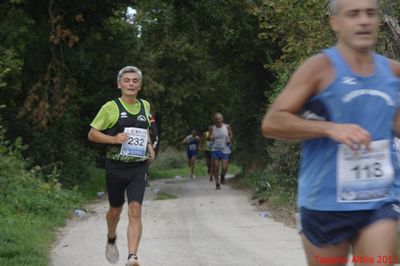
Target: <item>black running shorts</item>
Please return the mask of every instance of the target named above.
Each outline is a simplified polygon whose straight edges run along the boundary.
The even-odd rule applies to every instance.
[[[142,204],[146,185],[145,178],[148,166],[147,161],[142,162],[128,163],[110,160],[106,160],[106,166],[105,164],[106,173],[106,177],[107,189],[110,206],[115,207],[120,207],[124,204],[125,200],[125,192],[126,192],[128,203],[135,201]]]

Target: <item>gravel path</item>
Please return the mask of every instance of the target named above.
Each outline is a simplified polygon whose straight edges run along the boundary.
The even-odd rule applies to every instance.
[[[213,184],[203,177],[194,180],[178,179],[152,181],[151,186],[147,188],[145,200],[143,204],[143,219],[144,229],[138,256],[142,266],[154,266],[158,265],[169,266],[231,266],[238,265],[261,266],[305,266],[306,263],[299,236],[295,229],[289,228],[269,217],[261,217],[258,210],[252,206],[248,198],[243,192],[232,189],[225,184],[220,191],[216,191]],[[104,254],[106,229],[105,216],[108,206],[108,202],[104,200],[88,206],[89,213],[88,217],[82,220],[70,220],[65,228],[60,230],[59,238],[55,244],[51,253],[51,265],[58,266],[103,266],[110,265],[106,260]],[[121,257],[117,265],[124,265],[127,254],[126,232],[127,224],[127,214],[125,208],[118,229],[118,245]],[[160,200],[154,200],[156,193],[161,191],[177,195],[178,199]]]

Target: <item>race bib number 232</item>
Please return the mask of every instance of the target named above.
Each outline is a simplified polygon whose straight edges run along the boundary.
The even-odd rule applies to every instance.
[[[143,158],[146,156],[147,147],[148,139],[148,134],[147,129],[131,127],[127,127],[129,128],[125,128],[124,133],[128,133],[128,140],[124,142],[121,146],[121,149],[120,154],[122,155]]]

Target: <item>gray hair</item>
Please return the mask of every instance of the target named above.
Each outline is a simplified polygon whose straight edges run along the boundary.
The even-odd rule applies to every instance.
[[[217,118],[219,115],[223,120],[223,116],[222,113],[218,112],[217,111],[214,115],[214,118]]]
[[[338,10],[338,7],[340,0],[327,0],[327,3],[328,13],[331,17],[332,16],[336,15]],[[375,0],[377,6],[379,6],[379,0]]]
[[[123,74],[128,73],[136,73],[139,77],[139,81],[141,84],[142,80],[142,73],[140,69],[134,66],[125,66],[125,67],[121,69],[118,73],[117,77],[117,81],[120,82],[122,78]]]

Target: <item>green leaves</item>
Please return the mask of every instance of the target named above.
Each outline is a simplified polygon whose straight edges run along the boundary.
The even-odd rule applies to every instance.
[[[263,30],[259,37],[264,39],[268,39],[276,43],[281,51],[280,56],[271,64],[265,65],[270,69],[277,73],[288,72],[292,72],[295,66],[300,64],[304,59],[317,52],[322,48],[330,46],[334,44],[334,37],[329,28],[327,15],[326,14],[324,1],[308,1],[275,0],[273,1],[262,1],[261,5],[257,6],[253,9],[253,13],[257,15],[260,21],[260,26]]]
[[[148,100],[157,116],[163,146],[174,145],[193,127],[202,132],[212,123],[212,115],[219,110],[234,130],[236,155],[249,162],[263,157],[264,142],[259,132],[260,120],[267,104],[281,90],[290,74],[306,57],[335,42],[328,25],[324,1],[312,0],[299,1],[287,0],[170,1],[154,0],[83,1],[75,0],[67,1],[53,0],[37,2],[10,0],[0,5],[0,105],[8,109],[0,109],[4,117],[5,128],[13,128],[12,140],[19,135],[32,147],[25,152],[37,165],[49,165],[55,162],[63,162],[61,180],[71,185],[86,178],[86,165],[94,161],[92,149],[88,149],[86,141],[89,124],[102,104],[119,96],[115,78],[117,71],[125,65],[136,65],[142,69],[144,75],[143,86],[140,96]],[[391,36],[386,34],[381,37],[386,41],[377,48],[397,54],[398,50],[391,43]],[[399,3],[387,0],[382,3],[391,7],[393,16],[399,17]],[[136,15],[127,17],[127,6],[136,10]],[[25,106],[25,115],[15,119],[15,115],[21,112],[21,106]],[[43,129],[34,128],[35,123]]]

